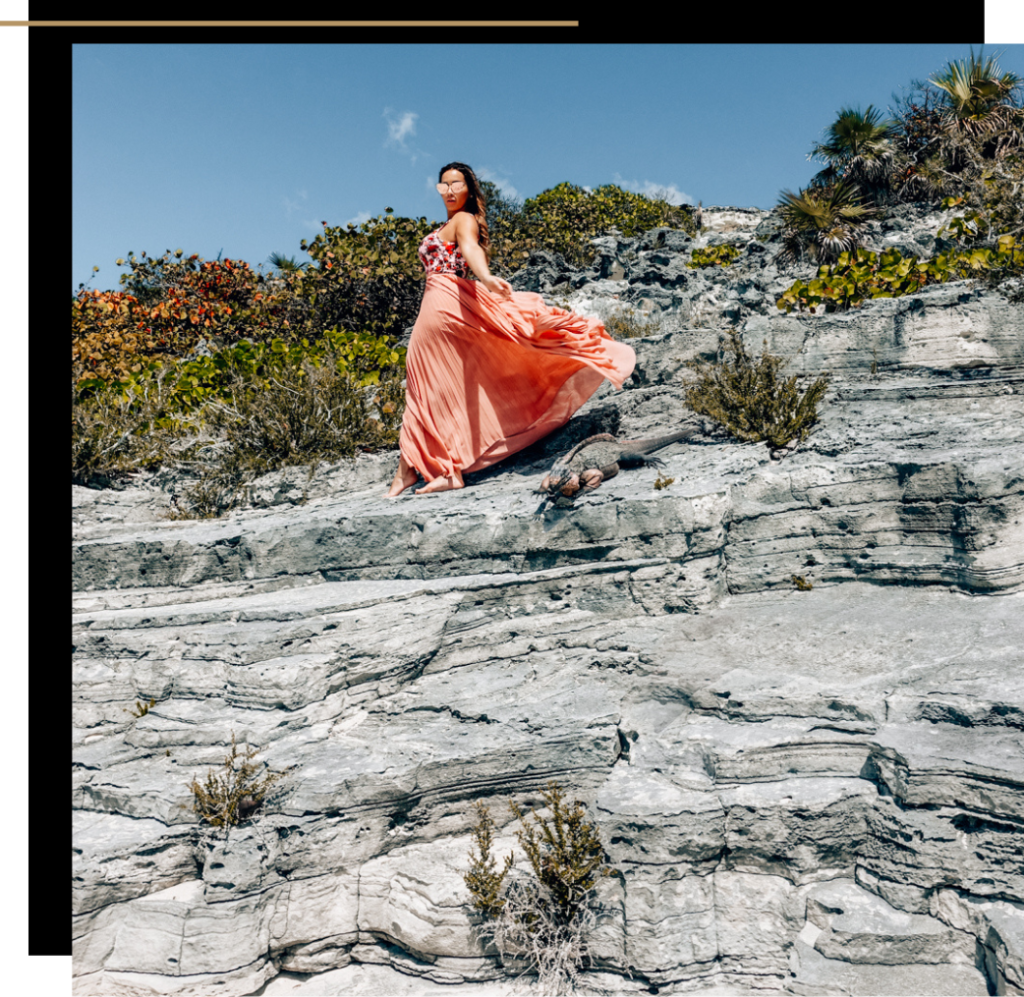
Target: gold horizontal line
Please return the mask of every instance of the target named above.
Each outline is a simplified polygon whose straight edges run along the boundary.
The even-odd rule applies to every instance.
[[[454,27],[462,26],[483,27],[533,26],[548,27],[579,27],[579,21],[122,21],[83,21],[29,20],[25,21],[0,21],[0,26],[82,26],[110,27],[115,26],[140,27],[212,27],[216,26],[305,27],[341,26],[364,27]]]

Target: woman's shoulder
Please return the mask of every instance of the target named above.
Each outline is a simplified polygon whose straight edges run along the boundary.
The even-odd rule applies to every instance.
[[[454,218],[456,232],[460,237],[469,235],[475,239],[479,234],[479,224],[477,219],[474,215],[467,211],[459,211]]]

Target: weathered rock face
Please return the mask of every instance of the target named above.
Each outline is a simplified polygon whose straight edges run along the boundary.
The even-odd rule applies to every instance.
[[[562,283],[583,311],[648,300],[661,306],[668,328],[636,341],[637,372],[621,393],[605,387],[559,432],[452,493],[383,499],[396,457],[267,476],[249,508],[218,522],[164,521],[176,475],[165,471],[118,492],[74,488],[74,992],[85,994],[511,994],[493,950],[480,943],[464,886],[475,800],[487,799],[502,826],[497,853],[518,847],[503,799],[539,805],[539,789],[554,778],[587,803],[619,876],[601,883],[605,905],[587,983],[597,992],[1024,994],[1024,318],[1020,304],[961,283],[867,305],[848,315],[782,316],[772,298],[796,276],[766,263],[773,221],[766,211],[705,208],[703,241],[725,238],[745,245],[738,270],[694,271],[683,266],[696,243],[672,232],[604,242],[596,267],[558,282],[558,260],[541,261],[516,280],[546,292]],[[793,371],[833,373],[813,436],[781,461],[712,430],[661,452],[672,485],[656,490],[654,469],[625,470],[569,509],[542,508],[535,488],[554,454],[596,430],[637,438],[681,425],[685,360],[721,351],[720,329],[685,325],[696,307],[740,327],[749,348],[791,355]],[[226,835],[195,823],[188,783],[223,763],[233,733],[257,745],[270,767],[289,773],[260,811]],[[874,234],[879,244],[925,245],[938,221],[908,216]],[[152,697],[157,703],[139,719],[123,711]]]

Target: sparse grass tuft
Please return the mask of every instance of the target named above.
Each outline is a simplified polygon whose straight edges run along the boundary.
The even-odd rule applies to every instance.
[[[262,767],[251,761],[258,752],[257,747],[246,745],[246,754],[240,758],[233,731],[231,754],[225,757],[223,774],[218,776],[209,770],[205,783],[201,784],[194,778],[188,787],[194,793],[194,801],[189,809],[199,815],[200,819],[216,827],[234,825],[245,819],[260,807],[272,785],[286,773],[268,771],[261,780],[256,777]]]
[[[146,715],[149,711],[156,703],[155,698],[151,698],[147,704],[136,700],[135,708],[130,710],[126,708],[122,708],[124,712],[130,712],[134,717],[139,718]]]
[[[605,329],[612,338],[617,340],[655,335],[663,331],[663,323],[660,314],[641,311],[639,315],[635,310],[623,308],[615,312],[602,321]]]

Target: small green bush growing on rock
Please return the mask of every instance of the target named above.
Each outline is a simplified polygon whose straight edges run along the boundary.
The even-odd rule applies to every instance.
[[[737,246],[727,244],[694,250],[691,257],[691,261],[685,265],[692,269],[714,266],[727,266],[732,264],[741,251]]]
[[[786,447],[792,439],[804,440],[817,420],[817,406],[827,390],[829,379],[827,374],[817,379],[802,394],[798,388],[799,374],[784,381],[779,374],[786,361],[763,350],[757,363],[746,353],[738,333],[731,332],[729,347],[735,359],[716,364],[690,360],[685,365],[697,373],[697,383],[686,389],[686,402],[693,411],[711,418],[740,439],[753,442],[766,442],[772,451]]]
[[[473,906],[487,917],[496,917],[501,911],[505,902],[501,895],[504,880],[512,866],[513,860],[512,853],[507,856],[502,871],[498,872],[491,851],[495,826],[488,807],[479,801],[474,805],[478,815],[478,820],[472,831],[477,852],[476,855],[470,854],[471,868],[463,877],[473,897]]]
[[[240,758],[233,731],[231,754],[225,757],[223,774],[218,776],[209,770],[205,783],[201,784],[194,778],[188,787],[194,793],[194,801],[189,809],[199,815],[200,819],[216,827],[234,825],[250,816],[263,802],[271,786],[286,773],[268,771],[262,779],[256,778],[261,767],[251,761],[259,750],[253,746],[247,745],[245,755]]]
[[[531,808],[532,820],[510,799],[509,810],[522,824],[516,835],[530,862],[532,876],[505,882],[514,861],[510,853],[499,872],[491,853],[494,825],[486,806],[477,803],[479,819],[473,831],[477,854],[470,853],[471,869],[463,876],[473,898],[472,905],[490,921],[484,932],[492,937],[503,959],[523,959],[538,975],[538,982],[543,992],[562,993],[576,984],[587,957],[586,938],[596,922],[597,907],[593,891],[599,878],[613,875],[615,870],[605,864],[603,847],[595,825],[587,822],[583,803],[575,799],[570,807],[557,783],[553,781],[541,793],[552,816],[544,818]]]

